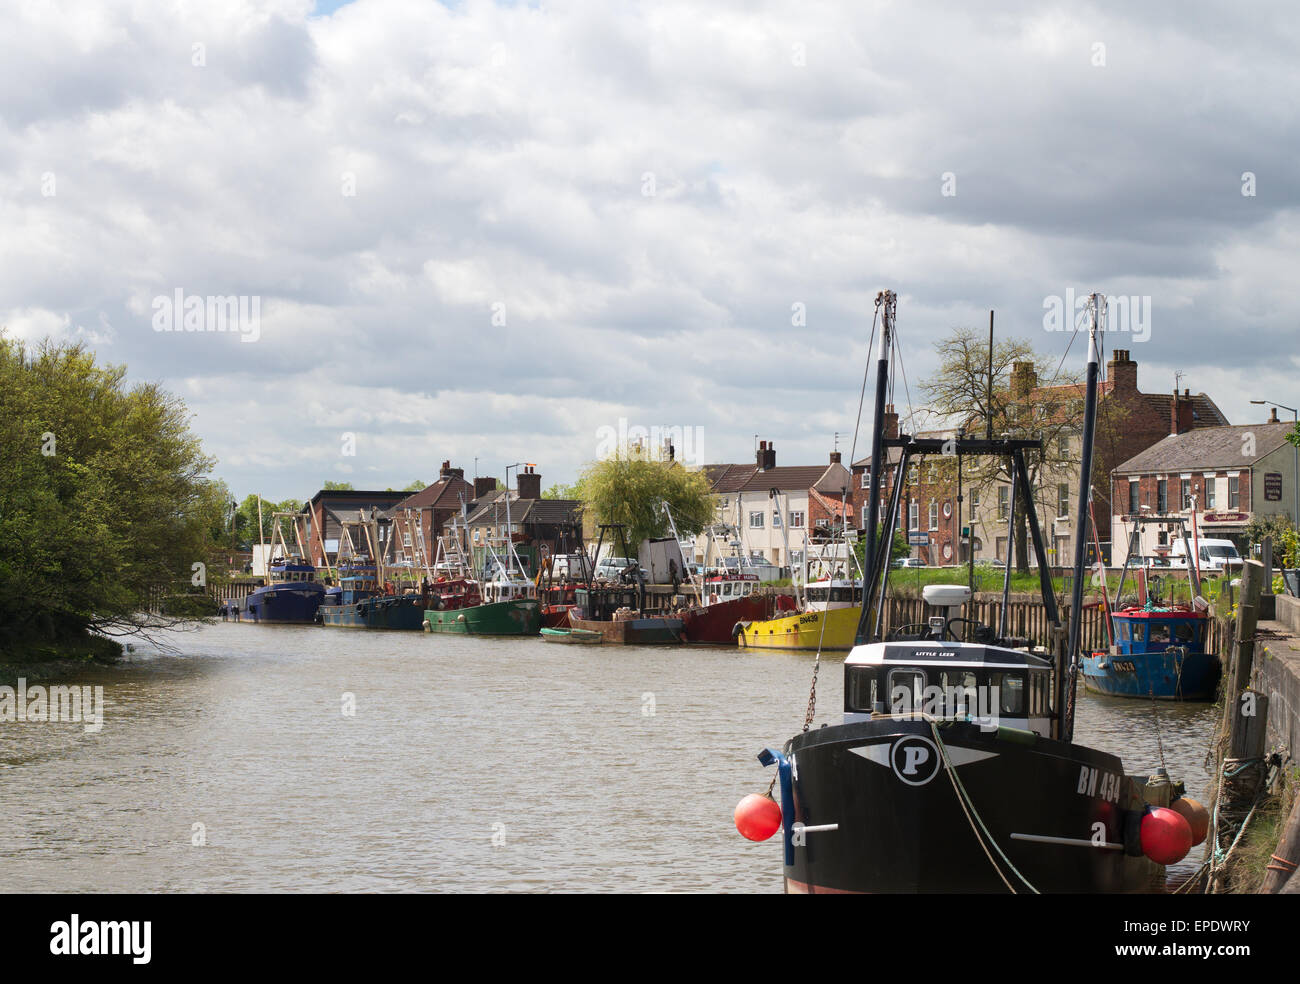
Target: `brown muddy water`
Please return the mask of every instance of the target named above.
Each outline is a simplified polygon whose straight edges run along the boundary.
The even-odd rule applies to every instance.
[[[80,723],[0,722],[0,854],[9,891],[78,892],[592,891],[597,892],[781,892],[780,838],[756,845],[736,834],[731,813],[743,794],[765,790],[771,774],[754,757],[766,745],[780,745],[803,724],[813,662],[812,654],[757,653],[723,648],[626,648],[549,646],[538,639],[496,639],[221,623],[173,637],[181,655],[162,654],[142,642],[122,666],[84,670],[40,684],[102,685],[105,699],[103,728],[91,733]],[[1204,755],[1216,718],[1210,705],[1161,705],[1081,693],[1076,740],[1121,755],[1129,772],[1151,772],[1158,764],[1157,729],[1171,775],[1186,779],[1189,795],[1208,800]],[[840,656],[821,667],[816,724],[838,722],[842,709]]]

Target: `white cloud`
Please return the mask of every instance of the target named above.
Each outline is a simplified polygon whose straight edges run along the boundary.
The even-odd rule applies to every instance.
[[[782,462],[824,461],[834,432],[851,433],[875,290],[894,287],[912,394],[930,365],[934,340],[955,325],[980,325],[996,307],[999,327],[1058,355],[1065,339],[1042,332],[1042,298],[1070,287],[1153,296],[1152,340],[1133,352],[1152,381],[1174,365],[1237,419],[1239,400],[1292,342],[1300,305],[1290,291],[1300,193],[1287,97],[1296,88],[1295,27],[1284,5],[1243,18],[1209,3],[1181,5],[1176,21],[1155,10],[1099,3],[1048,13],[1016,3],[972,10],[931,4],[673,3],[432,4],[419,0],[358,0],[319,18],[308,0],[155,4],[71,0],[58,6],[25,3],[0,10],[0,286],[11,334],[83,339],[190,400],[197,430],[236,489],[305,496],[346,467],[397,487],[448,459],[499,474],[505,462],[537,460],[548,480],[567,480],[594,452],[596,429],[618,422],[705,427],[709,457],[747,460],[755,431],[777,442]],[[175,292],[262,298],[262,336],[255,345],[221,333],[159,335],[149,328],[150,299]],[[338,458],[338,432],[363,434],[356,463]],[[1241,196],[1241,173],[1257,173],[1258,195]],[[1090,63],[1094,41],[1106,43],[1106,66]],[[806,306],[807,325],[791,325],[793,303]],[[957,195],[941,194],[944,172],[955,174]]]

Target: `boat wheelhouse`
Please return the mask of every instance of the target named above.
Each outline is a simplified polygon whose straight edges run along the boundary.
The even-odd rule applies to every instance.
[[[1115,696],[1168,700],[1202,701],[1215,699],[1221,672],[1219,657],[1205,652],[1208,621],[1206,612],[1186,606],[1162,607],[1150,603],[1142,607],[1131,607],[1112,613],[1111,620],[1115,634],[1114,651],[1093,653],[1082,660],[1082,675],[1085,687],[1094,692]]]
[[[299,557],[290,557],[272,562],[267,575],[268,583],[253,590],[239,602],[230,602],[226,609],[238,619],[268,624],[309,624],[315,621],[317,612],[326,592],[325,586],[318,581],[316,568]]]
[[[738,644],[746,648],[811,650],[847,652],[853,645],[859,622],[859,612],[863,597],[862,581],[841,578],[816,581],[806,585],[802,590],[803,604],[789,613],[777,612],[771,619],[737,624],[735,633]]]

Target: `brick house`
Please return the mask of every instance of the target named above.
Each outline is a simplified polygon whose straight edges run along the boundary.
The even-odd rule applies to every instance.
[[[531,576],[541,569],[544,554],[577,552],[582,549],[582,520],[583,504],[581,500],[543,499],[541,489],[541,475],[529,464],[518,473],[516,490],[487,490],[476,500],[468,516],[469,550],[475,570],[481,570],[487,565],[490,555],[488,544],[513,536],[517,553],[526,573]],[[496,550],[499,559],[503,560],[499,546]]]
[[[1244,555],[1248,545],[1244,527],[1256,516],[1283,515],[1294,520],[1294,478],[1299,450],[1285,441],[1294,424],[1277,420],[1276,411],[1266,423],[1177,430],[1115,468],[1111,475],[1114,528],[1120,532],[1113,563],[1124,563],[1133,516],[1140,514],[1194,516],[1199,537],[1233,540]],[[1163,553],[1170,546],[1168,533],[1151,525],[1141,530],[1136,549],[1143,557]],[[1181,424],[1186,424],[1187,409],[1180,406]]]
[[[421,535],[427,555],[427,563],[432,564],[437,557],[437,541],[446,523],[461,512],[462,501],[467,505],[477,498],[474,485],[464,479],[464,468],[453,468],[449,461],[443,461],[438,480],[420,491],[407,496],[389,510],[387,516],[395,525],[395,541],[392,556],[398,564],[424,565],[426,559],[421,550]],[[495,478],[482,481],[495,489]]]

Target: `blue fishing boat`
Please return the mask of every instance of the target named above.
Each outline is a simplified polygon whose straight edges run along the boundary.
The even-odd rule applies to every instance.
[[[260,623],[312,624],[316,619],[317,613],[327,590],[316,578],[317,574],[315,567],[297,557],[273,561],[268,576],[268,583],[255,589],[241,600],[229,602],[223,609],[223,617]]]
[[[397,592],[390,583],[380,587],[376,567],[347,567],[340,570],[340,585],[330,588],[319,610],[319,621],[326,626],[380,629],[420,630],[423,626],[427,595],[416,592]]]
[[[1183,605],[1160,606],[1153,602],[1113,612],[1111,618],[1116,633],[1113,652],[1096,652],[1080,661],[1085,689],[1107,695],[1161,700],[1206,701],[1215,699],[1220,675],[1219,657],[1205,652],[1207,620],[1205,612]]]

